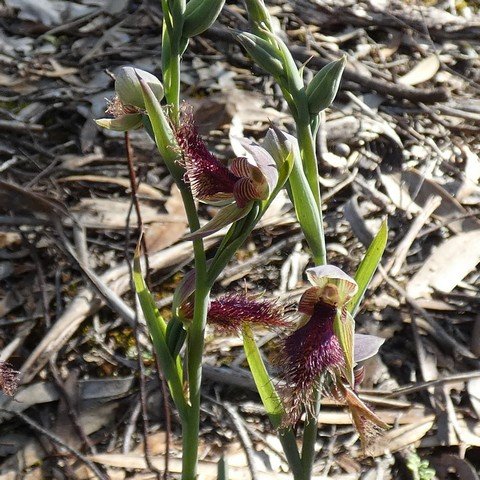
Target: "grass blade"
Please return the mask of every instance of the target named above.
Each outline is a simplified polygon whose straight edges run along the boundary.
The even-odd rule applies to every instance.
[[[354,318],[359,306],[363,299],[366,290],[379,264],[384,252],[388,238],[388,230],[387,221],[384,220],[380,229],[370,245],[362,261],[359,266],[355,275],[355,279],[358,285],[358,291],[349,303],[347,308]]]

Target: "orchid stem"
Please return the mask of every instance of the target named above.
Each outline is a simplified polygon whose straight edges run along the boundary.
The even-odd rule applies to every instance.
[[[307,412],[307,416],[303,434],[302,450],[301,455],[301,460],[303,468],[302,476],[302,480],[309,480],[311,477],[313,465],[315,457],[315,448],[318,430],[318,416],[320,412],[320,399],[321,397],[319,389],[316,389],[314,393],[315,397],[315,410],[312,415]]]
[[[195,480],[198,460],[198,452],[202,367],[202,362],[207,312],[210,291],[207,285],[207,267],[204,247],[202,239],[197,239],[193,241],[196,275],[194,309],[193,321],[188,330],[187,337],[187,346],[188,356],[187,361],[189,405],[187,409],[187,414],[182,423],[183,444],[182,465],[182,480]],[[190,190],[182,185],[180,189],[190,228],[192,232],[200,227],[194,201]]]

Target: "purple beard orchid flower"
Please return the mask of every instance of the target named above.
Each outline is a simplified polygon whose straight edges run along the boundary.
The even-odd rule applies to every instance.
[[[284,388],[286,412],[284,424],[288,425],[297,422],[303,407],[313,412],[314,390],[320,386],[340,401],[347,403],[356,427],[364,444],[376,429],[388,428],[386,424],[381,420],[359,399],[354,390],[356,382],[361,380],[362,371],[358,369],[354,374],[353,368],[357,363],[375,355],[383,342],[380,338],[368,335],[353,335],[353,320],[345,307],[356,293],[358,287],[354,280],[337,267],[329,265],[307,269],[308,278],[314,286],[307,289],[300,299],[298,310],[303,316],[301,326],[284,339],[277,361],[280,371],[280,375],[285,384]],[[351,354],[351,360],[346,359]]]
[[[255,201],[267,200],[277,184],[279,176],[277,166],[273,158],[266,150],[255,143],[243,140],[242,145],[250,157],[238,157],[233,159],[228,167],[211,153],[199,135],[191,113],[184,113],[182,122],[175,132],[176,138],[183,157],[183,165],[186,171],[185,179],[190,185],[193,195],[201,202],[220,206],[228,205],[219,211],[211,222],[198,231],[188,237],[191,239],[206,236],[247,215]]]

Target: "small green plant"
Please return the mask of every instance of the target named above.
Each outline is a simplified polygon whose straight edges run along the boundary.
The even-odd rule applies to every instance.
[[[273,33],[268,12],[262,0],[245,1],[253,32],[236,33],[236,38],[258,64],[271,74],[282,90],[296,125],[296,136],[272,126],[260,144],[243,138],[244,156],[233,158],[227,166],[210,152],[199,135],[190,111],[180,104],[181,58],[192,36],[200,34],[214,22],[225,2],[217,0],[161,0],[163,13],[162,52],[162,82],[151,74],[132,67],[121,68],[116,80],[116,94],[107,111],[112,117],[96,121],[101,127],[124,131],[144,127],[156,144],[159,153],[181,193],[189,224],[194,254],[194,268],[186,274],[174,294],[171,319],[167,322],[159,312],[142,274],[142,254],[138,247],[134,260],[134,283],[158,359],[182,424],[183,453],[182,480],[195,480],[197,473],[202,362],[207,322],[219,332],[237,333],[242,336],[247,360],[265,409],[278,434],[295,480],[310,480],[314,460],[321,392],[327,392],[348,405],[362,441],[365,445],[376,431],[387,427],[356,394],[356,387],[362,376],[360,362],[376,354],[383,341],[377,337],[355,334],[354,316],[381,258],[387,242],[387,227],[385,221],[353,277],[327,262],[315,142],[321,113],[335,98],[346,61],[345,56],[326,66],[307,84],[284,42]],[[311,253],[313,266],[306,271],[311,287],[305,289],[298,306],[300,324],[295,328],[279,303],[250,296],[228,294],[212,299],[209,293],[219,275],[261,219],[278,193],[286,188]],[[278,346],[276,365],[280,382],[269,375],[255,340],[254,329],[258,324],[271,328],[289,328],[290,333]],[[225,227],[229,229],[207,262],[204,238]],[[195,201],[220,207],[212,220],[201,226]],[[296,426],[304,412],[306,416],[301,442],[297,443]]]
[[[415,451],[409,454],[407,460],[407,466],[412,473],[413,477],[413,480],[431,480],[435,478],[436,473],[434,469],[430,467],[428,460],[422,460]]]

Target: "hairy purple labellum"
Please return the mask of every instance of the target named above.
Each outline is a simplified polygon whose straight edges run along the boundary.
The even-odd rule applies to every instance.
[[[244,324],[256,325],[268,328],[277,327],[286,325],[283,315],[283,308],[273,301],[265,299],[254,299],[238,294],[230,294],[211,301],[207,316],[207,322],[222,331],[229,333],[238,333]]]
[[[337,311],[336,307],[322,301],[318,301],[313,308],[313,313],[307,323],[295,331],[285,339],[278,361],[281,371],[281,375],[285,381],[288,392],[287,407],[290,412],[292,421],[296,421],[296,416],[302,404],[308,404],[312,397],[313,388],[318,384],[320,376],[325,373],[332,373],[340,369],[344,363],[344,356],[337,337],[334,333],[333,324]]]

